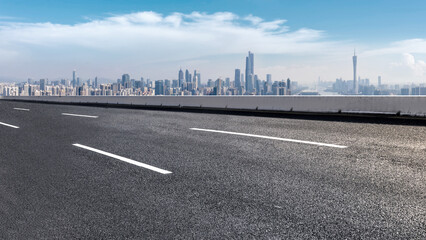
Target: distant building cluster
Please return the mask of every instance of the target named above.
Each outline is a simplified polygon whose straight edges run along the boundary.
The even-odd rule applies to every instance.
[[[224,79],[220,78],[213,80],[209,78],[205,84],[201,80],[201,74],[196,70],[192,71],[179,69],[178,78],[173,80],[160,80],[152,81],[148,79],[141,78],[137,80],[131,78],[129,74],[123,74],[122,77],[113,83],[99,84],[97,76],[93,81],[90,79],[83,81],[77,76],[76,70],[73,71],[71,80],[65,79],[58,81],[50,81],[47,79],[41,79],[37,81],[30,79],[26,82],[15,84],[4,84],[0,85],[0,94],[4,96],[137,96],[170,95],[176,96],[183,95],[292,95],[292,90],[297,88],[297,82],[291,82],[290,79],[278,81],[272,81],[272,74],[267,74],[266,79],[262,80],[254,73],[254,54],[250,52],[246,58],[246,65],[245,74],[241,73],[241,69],[235,69],[235,75],[233,81],[228,77]]]
[[[335,93],[342,95],[415,95],[426,95],[426,84],[403,84],[405,85],[397,84],[382,84],[382,77],[378,76],[377,80],[377,84],[373,84],[369,78],[363,79],[357,75],[357,57],[354,52],[353,61],[353,79],[349,80],[344,80],[341,78],[336,79],[335,82],[323,82],[319,81],[318,85],[326,88],[324,92]]]
[[[426,84],[381,84],[381,78],[379,75],[378,79],[377,84],[371,84],[369,79],[364,79],[358,78],[359,86],[358,95],[420,95],[426,95]],[[330,92],[336,92],[342,95],[348,95],[353,94],[353,80],[346,80],[346,81],[340,78],[333,83],[331,88],[327,89]]]

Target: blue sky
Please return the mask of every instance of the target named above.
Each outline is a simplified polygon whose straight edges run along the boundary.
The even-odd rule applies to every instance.
[[[351,78],[350,56],[354,47],[358,48],[361,77],[376,78],[378,74],[383,76],[384,81],[426,82],[425,74],[426,34],[424,27],[426,20],[426,2],[417,0],[406,1],[386,0],[371,1],[303,0],[299,1],[269,0],[212,1],[202,0],[174,1],[159,0],[153,1],[129,0],[125,1],[77,0],[69,1],[47,0],[0,0],[0,70],[0,79],[15,77],[44,77],[55,78],[66,77],[70,70],[76,68],[83,78],[88,78],[97,75],[111,79],[125,72],[152,78],[173,78],[178,67],[197,68],[206,75],[204,79],[231,76],[234,68],[243,68],[245,55],[248,50],[255,51],[258,74],[262,76],[270,72],[278,78],[292,77],[303,82],[312,82],[320,76],[324,79],[333,80],[338,77]],[[121,33],[121,39],[115,36]]]
[[[227,11],[242,15],[252,14],[268,20],[281,19],[287,19],[293,28],[307,27],[327,31],[331,37],[339,39],[348,39],[378,42],[408,38],[425,38],[426,33],[423,29],[426,21],[426,2],[422,0],[401,1],[397,0],[327,0],[323,1],[313,0],[231,0],[188,0],[184,1],[162,0],[88,0],[59,1],[55,0],[0,0],[0,16],[16,17],[25,22],[50,22],[68,24],[83,22],[87,17],[95,19],[113,14],[123,14],[142,11],[153,11],[165,14],[176,12],[189,13],[196,11],[211,13]]]

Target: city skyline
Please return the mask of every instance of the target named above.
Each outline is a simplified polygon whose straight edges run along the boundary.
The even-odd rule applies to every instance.
[[[240,69],[235,69],[235,78],[232,80],[228,77],[224,80],[220,77],[215,80],[209,79],[204,83],[201,81],[202,77],[201,73],[194,68],[192,75],[189,70],[180,68],[177,75],[177,79],[152,80],[144,77],[136,78],[132,77],[126,72],[114,82],[102,83],[99,84],[97,75],[92,82],[91,78],[84,80],[79,77],[75,68],[72,72],[72,80],[65,79],[49,81],[46,77],[37,81],[30,78],[23,82],[10,84],[0,84],[0,96],[148,96],[159,95],[188,96],[219,95],[291,95],[293,90],[300,91],[304,89],[296,88],[290,89],[290,79],[272,82],[272,78],[271,74],[266,74],[266,80],[259,77],[254,71],[254,54],[249,51],[246,58],[245,79],[244,74],[240,74]],[[297,82],[293,82],[291,86],[297,86]]]
[[[374,79],[379,75],[389,83],[422,83],[426,78],[426,35],[415,27],[425,18],[419,11],[424,8],[423,4],[407,3],[397,11],[392,11],[392,18],[381,11],[373,11],[388,8],[389,4],[360,1],[356,3],[344,3],[348,8],[339,8],[339,12],[331,12],[336,7],[330,2],[304,4],[273,1],[275,8],[268,7],[258,10],[254,7],[260,5],[260,1],[238,1],[231,3],[215,3],[207,1],[209,11],[191,1],[182,4],[158,3],[139,3],[131,1],[122,4],[112,1],[98,10],[94,0],[87,3],[76,1],[75,5],[63,3],[49,4],[49,12],[42,14],[33,11],[45,11],[46,1],[38,0],[21,7],[26,15],[16,11],[16,3],[5,3],[0,12],[0,81],[21,81],[27,78],[41,79],[46,78],[58,80],[68,76],[69,69],[78,69],[81,76],[85,78],[97,76],[101,79],[113,80],[124,72],[134,76],[143,76],[153,79],[175,79],[175,69],[179,68],[200,70],[206,78],[232,77],[235,69],[244,69],[244,62],[240,61],[247,51],[256,52],[256,71],[259,76],[270,74],[282,79],[291,78],[305,84],[312,84],[319,78],[331,81],[337,78],[352,79],[351,59],[347,55],[356,47],[360,61],[357,65],[358,77]],[[360,11],[354,19],[344,16],[351,9],[363,9],[367,11]],[[413,18],[419,21],[394,20],[398,17]],[[361,24],[367,13],[371,24]],[[328,13],[322,25],[317,17]],[[312,14],[300,14],[310,10]],[[71,17],[68,12],[76,13]],[[277,10],[283,10],[282,16]]]
[[[216,80],[210,79],[203,83],[201,74],[197,69],[189,70],[180,68],[177,74],[177,79],[152,80],[144,77],[131,77],[127,72],[115,81],[100,83],[97,76],[93,79],[84,80],[79,77],[75,68],[72,72],[72,80],[63,78],[59,80],[49,80],[45,78],[38,80],[31,79],[15,84],[0,83],[0,96],[146,96],[163,95],[182,96],[231,95],[274,95],[278,96],[291,95],[426,95],[426,83],[414,84],[406,84],[402,82],[395,84],[383,83],[381,75],[377,76],[377,83],[367,78],[361,78],[357,73],[358,58],[355,49],[352,57],[353,69],[353,80],[347,80],[337,77],[335,81],[322,81],[320,77],[314,88],[306,86],[290,79],[273,80],[272,74],[266,74],[266,79],[255,72],[254,53],[249,50],[245,60],[245,70],[243,74],[240,69],[235,69],[234,79],[218,77]]]

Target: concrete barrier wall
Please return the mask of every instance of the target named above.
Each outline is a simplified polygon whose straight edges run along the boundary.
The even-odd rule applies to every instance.
[[[36,101],[66,103],[99,103],[155,106],[186,107],[195,107],[220,109],[253,110],[288,111],[301,112],[326,113],[335,113],[340,112],[344,113],[383,114],[396,114],[426,117],[426,97],[420,96],[137,96],[133,97],[123,96],[81,96],[53,97],[45,96],[43,97],[4,97],[1,99],[10,100],[17,100]]]

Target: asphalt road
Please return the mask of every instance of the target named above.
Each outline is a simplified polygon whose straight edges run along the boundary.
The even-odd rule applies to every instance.
[[[426,127],[396,125],[224,115],[72,106],[0,101],[0,146],[0,239],[96,238],[101,239],[308,239],[426,239]],[[74,145],[75,143],[168,171],[172,173],[165,174]],[[62,113],[94,116],[90,117],[66,115]],[[316,144],[332,144],[343,147],[324,146]]]

